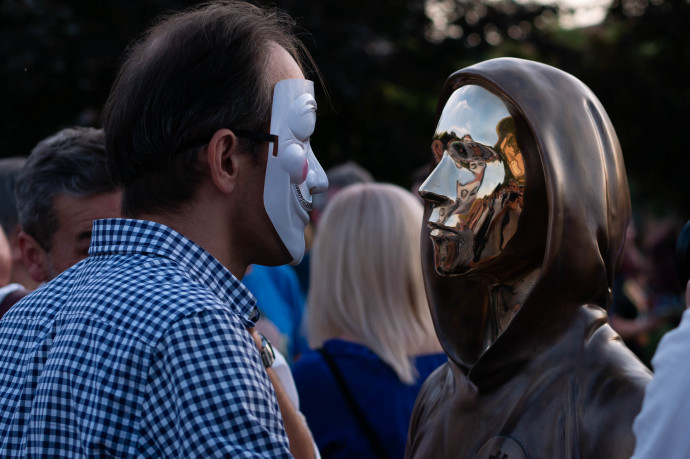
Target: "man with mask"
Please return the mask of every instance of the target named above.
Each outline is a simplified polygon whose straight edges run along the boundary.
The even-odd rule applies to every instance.
[[[304,248],[303,232],[313,194],[324,191],[328,182],[308,143],[316,121],[313,84],[305,79],[306,53],[292,32],[292,21],[282,13],[239,2],[224,2],[198,7],[160,20],[128,53],[103,111],[109,170],[123,191],[122,219],[96,220],[88,257],[16,305],[0,322],[0,447],[2,455],[32,455],[186,457],[284,457],[313,455],[312,443],[285,432],[304,427],[294,409],[288,410],[272,386],[271,345],[249,332],[258,317],[255,300],[239,281],[250,263],[273,265],[299,261]]]
[[[426,204],[422,243],[425,283],[437,333],[450,361],[431,376],[422,388],[411,420],[406,457],[521,458],[629,458],[633,451],[632,424],[651,373],[626,347],[605,321],[614,269],[618,261],[630,212],[629,194],[619,143],[604,109],[588,88],[572,76],[541,63],[505,58],[483,62],[452,74],[445,84],[439,104],[439,121],[432,145],[432,171],[419,191]]]

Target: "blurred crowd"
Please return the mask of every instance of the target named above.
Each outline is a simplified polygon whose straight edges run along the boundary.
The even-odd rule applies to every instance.
[[[609,316],[612,327],[620,334],[626,344],[645,364],[651,368],[651,360],[661,337],[679,324],[685,307],[684,293],[685,285],[681,286],[677,278],[674,257],[677,240],[683,223],[674,215],[665,215],[643,214],[628,226],[623,252],[621,265],[614,279],[612,304],[609,310]]]

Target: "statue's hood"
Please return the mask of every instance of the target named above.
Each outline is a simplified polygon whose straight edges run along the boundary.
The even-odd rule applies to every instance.
[[[444,277],[435,273],[432,246],[426,224],[422,230],[422,251],[427,294],[439,339],[452,360],[476,382],[513,368],[551,345],[573,325],[576,311],[586,303],[608,308],[614,271],[622,250],[622,244],[630,213],[629,191],[619,143],[609,118],[595,95],[581,82],[567,73],[541,63],[511,58],[499,58],[480,63],[454,73],[446,80],[438,105],[438,117],[454,89],[469,84],[480,85],[503,98],[515,113],[518,141],[524,157],[527,176],[524,198],[525,206],[520,217],[517,233],[506,248],[506,259],[513,259],[513,266],[532,263],[540,267],[540,275],[526,300],[510,324],[487,350],[482,347],[487,316],[488,292],[485,282],[458,277]],[[424,215],[430,215],[428,204]]]

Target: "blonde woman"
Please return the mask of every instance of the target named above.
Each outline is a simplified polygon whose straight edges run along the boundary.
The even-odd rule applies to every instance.
[[[310,288],[306,321],[310,348],[292,368],[303,410],[323,458],[403,457],[410,415],[419,389],[428,375],[446,360],[434,332],[424,290],[421,270],[419,238],[422,216],[422,205],[410,192],[394,185],[369,183],[350,186],[339,193],[329,204],[321,219],[312,250]]]

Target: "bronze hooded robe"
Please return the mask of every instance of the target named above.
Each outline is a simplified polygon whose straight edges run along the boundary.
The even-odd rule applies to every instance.
[[[437,333],[450,361],[432,374],[421,389],[411,420],[406,454],[407,458],[628,458],[634,451],[634,438],[631,427],[652,374],[625,346],[606,321],[614,270],[619,258],[630,213],[629,192],[619,143],[607,114],[594,94],[581,81],[553,67],[521,59],[501,58],[483,62],[452,74],[445,83],[439,103],[439,114],[455,88],[469,84],[479,85],[502,98],[515,113],[517,134],[527,173],[523,209],[516,233],[501,256],[507,272],[539,266],[539,276],[516,315],[497,337],[487,337],[492,319],[490,285],[501,281],[484,277],[438,275],[434,268],[433,249],[426,224],[422,231],[422,253],[427,294]],[[424,221],[431,211],[427,202]]]

